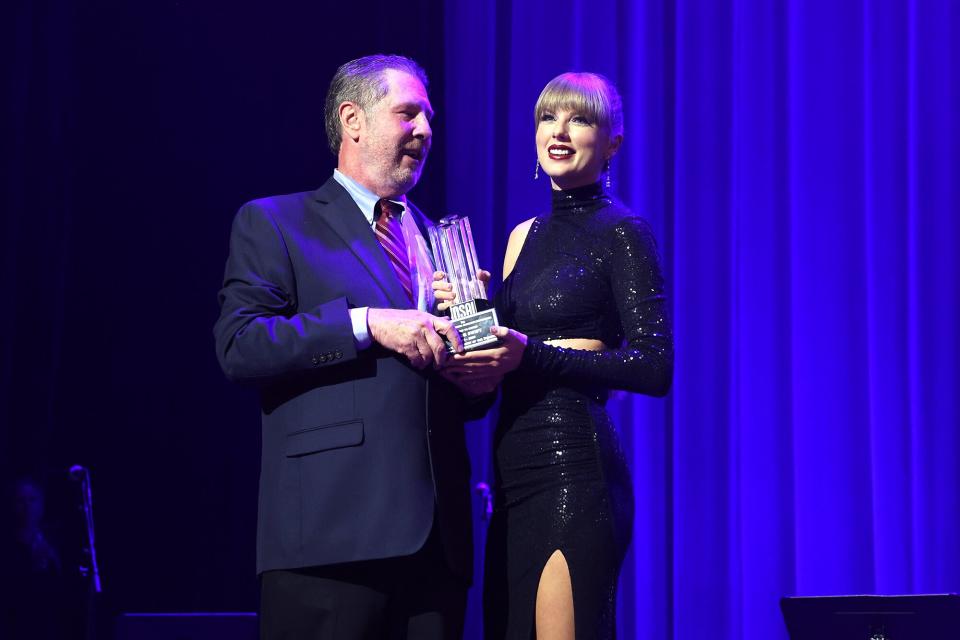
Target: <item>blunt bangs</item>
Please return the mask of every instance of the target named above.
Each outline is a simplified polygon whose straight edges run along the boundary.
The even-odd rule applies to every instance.
[[[587,73],[565,73],[551,80],[544,88],[539,97],[535,107],[535,126],[538,126],[542,116],[546,112],[554,113],[567,110],[585,115],[595,121],[609,132],[611,136],[623,135],[622,106],[620,96],[611,82],[599,74]]]

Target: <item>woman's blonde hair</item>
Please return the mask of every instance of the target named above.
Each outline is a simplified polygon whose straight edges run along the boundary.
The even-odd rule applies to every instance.
[[[543,89],[535,106],[535,126],[539,126],[542,117],[545,112],[555,113],[562,110],[569,110],[588,116],[608,131],[611,137],[623,134],[622,100],[614,84],[603,75],[587,72],[568,72],[555,77]]]

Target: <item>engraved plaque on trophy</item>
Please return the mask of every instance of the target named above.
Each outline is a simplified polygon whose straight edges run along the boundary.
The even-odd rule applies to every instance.
[[[449,309],[450,318],[460,333],[467,351],[486,348],[499,343],[499,339],[489,332],[490,326],[498,326],[496,311],[488,299],[483,282],[478,277],[478,261],[468,217],[452,215],[444,218],[435,226],[428,228],[436,268],[445,273],[456,294],[455,302]]]

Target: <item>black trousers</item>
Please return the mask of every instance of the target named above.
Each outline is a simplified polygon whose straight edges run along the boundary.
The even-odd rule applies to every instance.
[[[437,536],[432,532],[424,547],[413,556],[341,564],[304,569],[267,571],[261,575],[260,640],[406,640],[460,640],[462,636],[468,585],[465,579],[455,575],[447,568]]]

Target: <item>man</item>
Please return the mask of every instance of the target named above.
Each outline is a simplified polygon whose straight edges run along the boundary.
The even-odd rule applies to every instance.
[[[215,337],[220,363],[228,378],[257,385],[262,402],[262,449],[258,533],[258,571],[261,575],[261,629],[263,638],[460,638],[472,565],[469,466],[462,430],[466,406],[460,393],[434,371],[446,362],[445,338],[461,351],[461,337],[447,320],[433,316],[432,266],[423,216],[404,196],[417,183],[430,149],[432,113],[424,70],[406,57],[376,55],[344,63],[331,82],[325,105],[326,131],[339,167],[317,191],[257,200],[242,206],[234,222]]]

